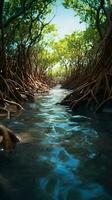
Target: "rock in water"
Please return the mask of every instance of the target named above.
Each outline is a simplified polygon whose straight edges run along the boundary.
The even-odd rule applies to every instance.
[[[17,145],[15,144],[19,142],[19,138],[9,129],[6,127],[2,125],[0,125],[0,135],[2,138],[1,144],[4,150],[10,150],[12,149]]]

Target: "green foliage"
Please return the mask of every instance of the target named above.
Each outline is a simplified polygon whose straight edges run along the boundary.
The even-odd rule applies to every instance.
[[[101,38],[102,39],[105,33],[106,28],[109,23],[110,1],[108,0],[102,1],[104,0],[97,0],[93,1],[87,0],[64,0],[64,3],[63,3],[66,8],[71,8],[73,9],[76,16],[80,16],[81,23],[82,22],[86,22],[88,26],[94,29],[95,28],[97,28],[97,30]]]
[[[96,18],[97,10],[100,5],[100,1],[98,0],[93,1],[89,0],[64,0],[64,3],[63,3],[66,8],[72,8],[75,12],[75,14],[80,16],[81,21],[87,22],[87,24],[95,26]],[[109,0],[106,0],[105,3],[106,10],[109,6]],[[104,13],[102,11],[101,14],[103,17]],[[102,20],[103,20],[103,19],[101,16]]]
[[[40,41],[41,38],[45,27],[49,24],[46,20],[46,16],[51,12],[51,5],[54,0],[27,0],[29,1],[23,0],[24,1],[18,0],[13,0],[9,1],[6,1],[4,2],[2,18],[2,27],[4,28],[5,34],[6,35],[4,35],[7,48],[7,49],[10,48],[14,47],[14,48],[19,44],[23,43],[26,47],[31,47],[36,44],[35,43]]]
[[[75,32],[70,35],[66,35],[65,38],[62,39],[56,42],[52,43],[52,52],[51,56],[54,61],[53,63],[55,67],[53,67],[52,71],[53,75],[58,76],[65,77],[65,75],[67,76],[72,73],[72,70],[74,70],[82,66],[82,67],[86,66],[90,63],[91,63],[95,56],[99,41],[99,36],[95,28],[94,30],[90,27],[85,31],[79,32]]]
[[[6,0],[4,1],[2,0],[1,6],[0,11],[1,9],[0,18],[0,45],[2,50],[0,51],[4,52],[4,56],[2,56],[2,60],[5,60],[7,55],[14,58],[19,56],[19,60],[22,55],[22,59],[24,59],[24,63],[23,60],[24,66],[26,62],[29,58],[32,62],[32,52],[34,51],[34,47],[36,52],[40,52],[40,46],[44,46],[42,44],[43,39],[45,42],[44,38],[48,37],[48,33],[50,35],[51,32],[54,32],[55,28],[53,25],[50,25],[50,21],[47,20],[49,15],[52,10],[52,3],[56,0],[10,0],[12,1]],[[45,51],[43,56],[46,56]],[[8,69],[5,69],[4,71],[4,72]],[[43,63],[44,65],[44,61],[42,61]],[[19,64],[20,66],[21,68],[21,64]],[[47,39],[46,40],[48,43]]]

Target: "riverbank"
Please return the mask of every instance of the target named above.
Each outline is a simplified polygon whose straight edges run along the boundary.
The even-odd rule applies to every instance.
[[[41,93],[43,93],[48,92],[51,87],[55,84],[53,80],[49,80],[46,76],[38,76],[34,77],[29,75],[26,80],[22,81],[21,79],[16,79],[16,82],[14,79],[9,81],[9,79],[4,79],[2,76],[1,83],[2,83],[0,89],[0,118],[5,118],[6,116],[9,120],[11,116],[20,114],[23,109],[23,106],[26,101],[34,101],[36,96]]]

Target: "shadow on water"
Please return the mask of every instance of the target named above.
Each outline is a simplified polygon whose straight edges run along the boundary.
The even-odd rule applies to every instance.
[[[43,96],[39,96],[34,103],[28,103],[25,105],[25,109],[21,116],[10,120],[2,120],[1,123],[6,124],[20,136],[22,140],[20,144],[18,144],[15,150],[9,153],[0,151],[0,200],[45,200],[112,200],[112,172],[111,168],[112,164],[112,141],[110,115],[107,118],[102,115],[97,117],[81,115],[74,113],[68,108],[60,105],[56,105],[56,103],[61,101],[68,91],[61,89],[58,86],[50,91],[50,93]]]

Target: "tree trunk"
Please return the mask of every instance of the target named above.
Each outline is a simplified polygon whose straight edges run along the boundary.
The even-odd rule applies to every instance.
[[[5,79],[7,76],[7,71],[6,58],[5,43],[4,34],[3,19],[3,14],[4,0],[1,0],[0,5],[0,25],[1,29],[0,32],[1,30],[0,37],[0,45],[1,43],[0,47],[1,45],[0,54],[0,58],[1,62],[0,69],[0,73]]]

